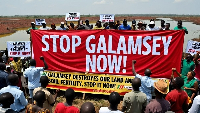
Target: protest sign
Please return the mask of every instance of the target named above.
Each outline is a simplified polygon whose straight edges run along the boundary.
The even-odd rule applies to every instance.
[[[127,76],[133,76],[132,69],[132,60],[137,60],[137,63],[135,64],[136,72],[140,74],[140,75],[144,75],[145,69],[149,68],[153,71],[151,77],[158,78],[171,78],[171,69],[176,68],[180,73],[180,67],[183,47],[184,31],[179,30],[159,31],[145,31],[111,30],[85,30],[65,32],[61,31],[49,31],[31,30],[31,35],[32,39],[34,59],[38,62],[37,64],[38,68],[43,66],[40,60],[40,56],[44,56],[50,71],[67,72],[92,73],[98,75],[106,74],[116,76],[116,75]]]
[[[190,53],[192,55],[196,54],[197,51],[200,51],[200,42],[189,40],[188,41],[186,51],[186,53]]]
[[[66,87],[75,89],[78,92],[90,93],[95,94],[104,94],[108,95],[112,92],[117,92],[121,95],[123,95],[128,92],[132,91],[131,80],[134,79],[134,76],[118,76],[114,75],[96,74],[92,74],[78,73],[62,72],[44,71],[45,75],[48,76],[49,80],[49,84],[48,87],[51,88],[57,88],[65,90],[66,88]],[[165,79],[165,80],[169,87],[169,79]],[[160,79],[154,79],[156,81]],[[168,90],[169,92],[169,89]]]
[[[30,41],[15,41],[17,42],[12,41],[8,41],[7,44],[8,52],[8,56],[11,57],[30,57],[31,56]]]
[[[42,25],[42,22],[45,22],[45,19],[35,19],[36,25],[38,26]]]
[[[101,14],[100,17],[100,21],[103,22],[114,22],[114,14]]]
[[[78,12],[69,12],[71,13],[66,13],[66,15],[65,20],[68,21],[78,21],[80,18],[80,13]]]

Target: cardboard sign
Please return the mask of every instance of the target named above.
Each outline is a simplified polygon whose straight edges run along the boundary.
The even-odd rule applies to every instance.
[[[188,41],[186,51],[186,53],[190,53],[192,55],[196,54],[197,51],[200,51],[200,42],[189,40]]]
[[[36,25],[38,26],[42,25],[42,22],[45,22],[45,19],[35,19]]]
[[[65,20],[68,21],[78,21],[80,18],[80,13],[78,12],[69,12],[71,13],[66,13],[66,15]]]
[[[101,14],[100,17],[100,21],[103,22],[114,22],[114,14]]]
[[[30,57],[31,56],[30,41],[20,41],[14,42],[12,41],[8,41],[7,44],[8,52],[8,56],[11,57]]]

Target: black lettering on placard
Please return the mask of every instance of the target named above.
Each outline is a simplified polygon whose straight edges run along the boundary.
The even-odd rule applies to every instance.
[[[49,83],[59,84],[58,79],[49,79]]]
[[[84,75],[73,75],[73,77],[72,78],[76,80],[87,80],[94,81],[98,81],[98,76]]]
[[[87,87],[95,87],[96,83],[94,82],[84,82],[84,86]]]
[[[103,84],[103,88],[113,88],[117,85],[116,84],[104,83]]]
[[[100,77],[100,81],[106,82],[110,82],[110,77]]]
[[[116,77],[112,77],[111,80],[113,82],[117,82],[122,83],[123,82],[123,78]]]
[[[128,78],[126,78],[125,83],[131,83],[132,81],[132,79]]]
[[[101,83],[97,83],[97,87],[101,88]]]
[[[65,85],[76,86],[82,86],[82,82],[81,81],[77,81],[65,80],[61,80],[61,84]]]
[[[13,42],[12,44],[14,47],[9,50],[14,51],[19,51],[24,50],[24,51],[29,48],[25,48],[25,42]]]
[[[200,43],[193,43],[192,46],[192,48],[196,49],[200,49]]]

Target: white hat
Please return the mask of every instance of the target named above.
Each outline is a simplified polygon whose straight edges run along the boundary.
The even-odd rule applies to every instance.
[[[35,22],[31,22],[31,24],[35,24]]]
[[[155,24],[154,21],[152,21],[148,24]]]
[[[46,24],[45,20],[44,22],[43,20],[42,24]]]
[[[61,24],[64,24],[64,22],[61,22]]]

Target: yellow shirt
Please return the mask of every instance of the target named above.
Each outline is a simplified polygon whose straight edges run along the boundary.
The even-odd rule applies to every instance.
[[[13,60],[10,64],[10,65],[14,70],[14,71],[18,72],[22,72],[22,62],[23,61],[19,60],[16,62]]]
[[[93,29],[97,30],[102,29],[104,29],[104,27],[100,27],[100,28],[96,26],[95,25]]]

